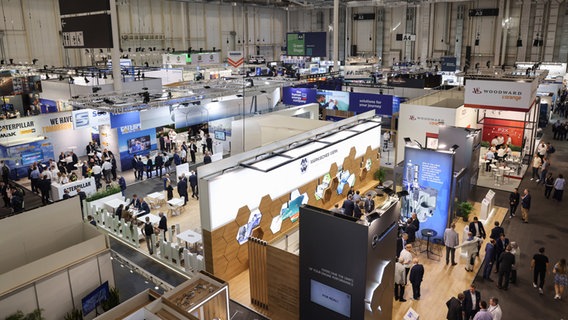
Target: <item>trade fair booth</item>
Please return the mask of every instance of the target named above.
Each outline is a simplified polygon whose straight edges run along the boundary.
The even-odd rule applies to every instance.
[[[248,269],[248,249],[247,240],[250,235],[269,241],[287,232],[297,224],[300,204],[308,204],[321,207],[331,207],[333,203],[345,197],[349,186],[362,185],[372,180],[373,174],[379,167],[380,124],[371,112],[363,114],[286,139],[198,168],[200,195],[200,210],[207,271],[225,279],[230,279]],[[247,193],[234,192],[243,186],[243,181],[247,181]],[[219,195],[224,195],[226,201],[215,201]]]
[[[62,319],[75,308],[80,310],[83,303],[89,303],[89,297],[93,297],[93,292],[101,292],[100,288],[114,287],[114,277],[111,263],[108,239],[91,225],[83,222],[80,214],[81,208],[78,198],[73,198],[3,219],[0,228],[3,240],[0,244],[0,250],[3,254],[0,258],[0,317],[4,318],[19,311],[29,313],[37,309],[42,309],[42,315],[47,319]],[[84,315],[84,319],[94,319],[95,311]]]
[[[436,150],[439,146],[438,139],[440,127],[445,126],[450,126],[477,129],[477,114],[475,110],[469,109],[464,107],[464,91],[461,90],[455,89],[440,91],[415,99],[410,100],[400,104],[396,153],[396,163],[400,163],[405,157],[406,140],[417,142],[425,148]]]
[[[477,109],[477,124],[482,130],[482,148],[480,154],[480,162],[487,162],[485,155],[492,144],[510,148],[506,156],[501,161],[491,160],[488,164],[489,171],[485,170],[480,170],[478,185],[512,191],[519,183],[526,170],[532,156],[539,142],[537,135],[539,111],[539,105],[536,95],[539,78],[522,77],[502,78],[498,79],[490,78],[466,78],[465,95],[465,107]]]

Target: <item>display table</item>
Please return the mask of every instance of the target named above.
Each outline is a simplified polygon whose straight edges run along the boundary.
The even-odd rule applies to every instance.
[[[430,239],[437,236],[437,232],[435,230],[431,229],[422,229],[421,232],[422,236],[427,238],[426,248],[427,249],[421,252],[427,252],[427,258],[430,259],[430,254],[437,256],[438,256],[436,253],[432,252],[429,245],[430,241]]]
[[[150,213],[147,214],[136,218],[137,220],[143,223],[145,223],[146,216],[147,217],[149,217],[149,220],[152,225],[157,224],[159,223],[160,219],[161,218],[157,215]]]
[[[91,178],[83,179],[71,182],[65,184],[53,183],[51,185],[52,197],[54,201],[63,199],[63,197],[65,190],[68,190],[70,196],[75,196],[77,193],[76,189],[79,188],[88,196],[96,192],[95,178]]]
[[[104,203],[105,207],[106,210],[107,208],[107,211],[111,212],[114,214],[117,208],[122,204],[123,206],[127,206],[128,204],[128,203],[120,199],[113,199]]]
[[[196,245],[202,241],[202,236],[196,232],[195,232],[191,230],[187,230],[185,231],[180,233],[176,235],[177,238],[185,242],[187,247],[188,244],[192,246],[195,250]]]

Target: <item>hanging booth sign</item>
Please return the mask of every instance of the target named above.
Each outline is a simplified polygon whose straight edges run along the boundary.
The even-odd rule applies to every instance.
[[[162,55],[163,65],[185,65],[189,63],[191,63],[191,59],[188,54],[164,54]]]
[[[218,52],[209,52],[207,53],[195,53],[191,54],[191,64],[202,65],[219,64],[220,62],[220,56]]]
[[[536,98],[536,94],[538,83],[534,81],[530,82],[505,81],[491,80],[477,80],[467,79],[465,86],[465,96],[464,105],[467,107],[482,109],[491,109],[527,112],[531,107]]]
[[[244,63],[244,59],[243,52],[241,51],[229,51],[228,54],[227,60],[228,64],[232,66],[233,68],[237,68],[243,64]]]

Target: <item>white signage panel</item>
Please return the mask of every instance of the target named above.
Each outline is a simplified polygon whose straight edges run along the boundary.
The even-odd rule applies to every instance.
[[[479,80],[467,79],[465,87],[465,106],[470,107],[484,109],[492,109],[518,111],[528,111],[536,97],[536,91],[537,85],[536,81],[530,82],[500,81],[496,80]]]
[[[107,112],[100,112],[96,110],[90,109],[82,109],[80,110],[72,111],[72,116],[73,128],[76,129],[95,127],[102,125],[110,124],[110,114]]]
[[[186,65],[187,63],[187,59],[188,55],[186,54],[163,54],[162,57],[163,65]]]
[[[214,53],[208,52],[210,53],[195,53],[191,54],[191,64],[194,65],[202,65],[219,64],[220,62],[220,56],[219,52],[212,52]]]

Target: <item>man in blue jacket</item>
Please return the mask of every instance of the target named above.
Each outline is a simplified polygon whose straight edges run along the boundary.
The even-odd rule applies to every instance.
[[[416,300],[420,300],[420,295],[421,297],[420,290],[421,283],[423,280],[424,273],[424,269],[423,265],[419,264],[419,262],[418,258],[414,258],[413,260],[413,264],[414,264],[410,271],[409,276],[409,281],[411,282],[413,291],[413,299]]]

